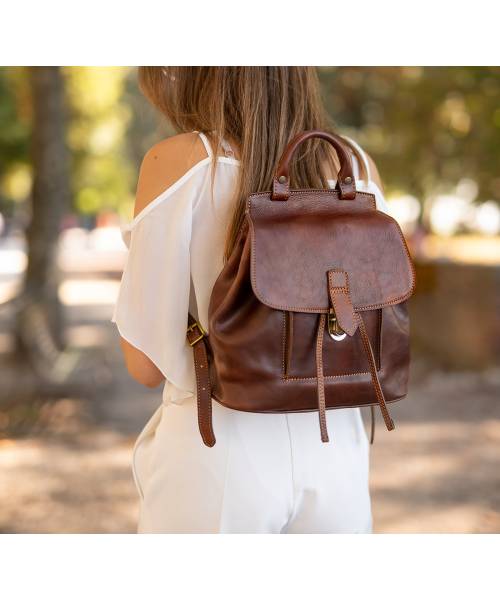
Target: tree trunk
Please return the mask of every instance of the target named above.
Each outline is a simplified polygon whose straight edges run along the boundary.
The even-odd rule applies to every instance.
[[[18,348],[25,353],[40,353],[49,359],[63,347],[63,311],[58,297],[59,271],[57,264],[58,240],[61,220],[69,206],[70,198],[69,169],[69,156],[65,141],[65,125],[66,121],[63,77],[59,67],[30,67],[33,110],[32,159],[34,179],[31,201],[31,220],[27,232],[28,254],[28,264],[24,280],[22,296],[24,306],[18,315],[17,330]]]

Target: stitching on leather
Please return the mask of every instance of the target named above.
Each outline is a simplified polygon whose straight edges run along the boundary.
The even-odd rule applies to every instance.
[[[334,303],[333,298],[336,294],[341,293],[347,296],[350,308],[351,316],[354,322],[356,321],[356,315],[352,303],[350,296],[349,289],[349,276],[348,272],[342,269],[334,269],[329,269],[328,275],[329,291],[332,296],[330,300],[334,305],[334,309],[337,310]],[[337,287],[333,285],[333,273],[341,273],[345,274],[346,286],[341,287]],[[348,335],[352,335],[355,333],[355,329],[354,332]]]
[[[282,373],[284,377],[286,373],[286,365],[285,367],[286,359],[286,325],[286,313],[287,312],[283,311],[283,323],[282,344]]]
[[[410,266],[411,274],[411,286],[409,291],[401,296],[388,302],[378,305],[376,304],[364,306],[358,308],[355,310],[368,310],[374,308],[383,308],[384,306],[388,306],[400,303],[405,300],[409,298],[413,293],[415,288],[416,278],[415,269],[403,234],[400,228],[398,223],[389,215],[381,213],[386,217],[395,222],[397,231],[400,237]]]
[[[372,368],[376,370],[376,365],[371,351],[366,339],[364,335],[362,334],[361,336],[363,345],[365,349],[366,353],[367,359]],[[360,326],[362,332],[364,329],[364,323],[360,322],[361,317],[358,317],[359,326]],[[380,398],[378,387],[374,386],[376,393],[378,398]],[[371,369],[370,372],[371,374]]]
[[[204,442],[206,441],[204,431],[209,435],[210,442],[214,436],[212,425],[212,408],[210,390],[209,391],[209,397],[206,406],[206,411],[203,410],[202,403],[202,396],[205,390],[203,390],[203,383],[199,376],[200,369],[205,369],[208,378],[209,374],[209,370],[208,359],[206,359],[206,351],[200,345],[199,347],[195,346],[193,354],[194,355],[195,373],[197,393],[197,415],[198,425]],[[204,344],[204,340],[198,343]]]
[[[292,356],[293,350],[294,328],[294,313],[291,312],[287,312],[287,324],[288,326],[287,337],[286,356],[285,373],[289,372],[291,367]]]
[[[338,190],[332,189],[319,189],[316,188],[312,189],[300,189],[290,190],[290,197],[292,196],[306,193],[314,197],[320,197],[325,194],[336,196],[340,202],[351,202],[355,200],[355,197],[351,200],[343,200],[340,198]],[[259,193],[251,194],[248,199],[247,204],[247,211],[250,212],[251,202],[252,198],[268,197],[272,202],[271,196],[272,192],[261,192]],[[370,200],[373,209],[376,210],[376,200],[374,194],[366,192],[356,191],[356,196],[360,196],[366,199]],[[308,193],[312,192],[312,194]]]
[[[349,276],[348,272],[342,269],[333,268],[328,271],[328,280],[330,288],[336,291],[343,291],[348,292],[349,284]],[[333,273],[341,273],[345,274],[346,284],[345,286],[333,286]]]
[[[377,362],[377,356],[374,355],[376,367],[376,371],[380,373],[382,371],[381,362],[381,339],[382,317],[382,310],[379,309],[377,318],[378,320],[377,329],[378,327],[377,336],[377,344],[376,348],[378,356],[378,365]],[[361,375],[371,375],[370,370],[365,370],[352,373],[345,373],[334,375],[325,375],[324,380],[330,380]],[[284,382],[291,381],[301,381],[308,382],[306,381],[316,380],[316,377],[296,377],[287,375],[284,367],[283,366],[282,379]]]
[[[401,296],[388,302],[378,305],[376,304],[364,306],[357,308],[357,310],[369,310],[373,308],[383,308],[383,307],[401,303],[403,301],[408,299],[413,293],[415,288],[416,278],[415,270],[409,251],[407,247],[406,241],[398,224],[397,226],[397,230],[403,243],[403,247],[405,251],[410,267],[411,273],[411,286],[409,291]]]
[[[337,410],[345,408],[370,407],[370,406],[375,407],[380,406],[376,400],[373,402],[364,402],[363,404],[355,403],[351,404],[343,403],[341,405],[331,406],[327,406],[325,410]],[[281,410],[239,410],[242,412],[260,414],[277,414],[282,415],[289,414],[288,411]],[[310,408],[302,408],[299,410],[295,411],[295,414],[317,412],[317,407],[315,406]],[[407,397],[407,395],[405,394],[386,400],[387,405],[393,404]],[[221,405],[234,410],[228,405],[215,395],[213,395],[213,399]]]
[[[286,364],[286,313],[287,312],[283,311],[283,322],[282,345],[282,380],[286,382],[287,381],[303,381],[316,380],[316,377],[295,377],[287,375]],[[346,373],[335,375],[324,375],[324,380],[336,379],[358,375],[370,374],[370,371],[360,371],[362,372]],[[378,341],[378,347],[380,347],[380,335]],[[378,372],[380,369],[377,369]]]
[[[204,424],[202,418],[201,413],[202,415],[201,406],[201,383],[198,374],[198,369],[195,369],[195,373],[197,386],[197,403],[198,421],[200,428]]]
[[[324,383],[323,360],[323,345],[324,331],[326,323],[326,317],[323,313],[320,317],[318,327],[316,343],[316,372],[317,386],[318,408],[320,425],[321,437],[322,441],[328,441],[328,435],[325,409],[326,411],[326,405]]]
[[[378,356],[376,356],[377,367],[377,371],[381,371],[382,348],[381,349],[382,339],[382,317],[383,309],[378,309],[377,312],[377,352]]]
[[[364,322],[361,316],[358,313],[357,317],[363,344],[368,361],[375,373],[377,370],[377,365],[372,351],[369,342]],[[385,404],[385,399],[381,390],[379,387],[379,382],[374,380],[374,376],[370,369],[370,374],[372,378],[374,391],[379,402],[380,409],[384,417],[384,421],[387,422],[392,420]]]
[[[362,371],[360,372],[349,373],[334,375],[325,375],[323,379],[337,379],[347,377],[353,377],[351,376],[370,374],[370,371]],[[289,381],[304,381],[316,380],[316,377],[298,377],[286,376],[281,379],[286,382]]]
[[[302,307],[294,307],[286,305],[278,305],[265,301],[257,286],[255,274],[255,266],[256,262],[255,255],[255,235],[254,226],[250,212],[250,202],[252,196],[248,200],[248,218],[251,241],[251,277],[252,285],[255,295],[260,302],[274,309],[279,310],[291,311],[309,313],[317,312],[322,313],[327,313],[329,308],[319,307],[306,308]],[[358,306],[352,306],[357,311],[362,311],[382,308],[401,303],[411,297],[415,288],[415,270],[407,247],[406,242],[397,222],[388,215],[384,215],[395,222],[397,226],[397,230],[403,243],[403,247],[406,253],[410,267],[411,273],[411,288],[401,296],[382,303]],[[260,196],[267,196],[268,194],[255,194],[253,197]],[[372,196],[370,193],[366,196]]]
[[[283,311],[283,323],[282,346],[282,377],[287,377],[287,373],[289,372],[291,364],[291,353],[293,345],[293,313]]]
[[[254,288],[255,295],[260,302],[273,309],[281,311],[289,311],[309,314],[314,313],[322,314],[323,313],[328,313],[328,308],[320,307],[307,308],[301,307],[294,307],[279,305],[275,305],[267,301],[264,301],[259,292]],[[354,306],[354,310],[363,312],[369,310],[382,309],[394,305],[399,304],[408,299],[413,294],[413,288],[410,292],[399,298],[389,301],[383,303],[363,306],[358,307]]]

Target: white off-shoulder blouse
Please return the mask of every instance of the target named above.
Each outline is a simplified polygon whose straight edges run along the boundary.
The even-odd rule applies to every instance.
[[[213,285],[222,268],[226,233],[232,216],[234,201],[234,193],[239,165],[226,143],[226,156],[217,157],[213,195],[211,183],[212,171],[212,151],[207,137],[199,132],[208,156],[199,162],[151,202],[128,224],[122,227],[122,237],[129,250],[112,318],[123,338],[147,355],[164,375],[163,403],[180,403],[195,393],[196,386],[192,350],[186,342],[188,311],[196,316],[208,332],[208,306]],[[387,206],[381,191],[370,178],[370,168],[363,151],[359,149],[364,159],[366,180],[358,180],[359,166],[353,156],[357,189],[375,194],[378,209],[387,212]],[[331,188],[336,181],[330,181]]]

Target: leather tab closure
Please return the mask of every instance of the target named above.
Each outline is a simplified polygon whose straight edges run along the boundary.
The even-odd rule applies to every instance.
[[[327,272],[328,278],[328,289],[330,301],[335,313],[337,321],[342,330],[350,336],[354,335],[358,327],[358,322],[350,296],[349,287],[348,273],[340,269],[332,269]]]
[[[272,197],[273,200],[278,200],[285,201],[289,199],[290,195],[289,179],[284,176],[279,177],[281,178],[274,178],[273,182]]]

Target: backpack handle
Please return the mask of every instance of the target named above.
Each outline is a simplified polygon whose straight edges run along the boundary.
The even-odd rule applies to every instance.
[[[324,131],[316,130],[311,130],[302,132],[293,138],[286,147],[280,160],[278,166],[273,182],[273,187],[271,195],[271,200],[287,200],[290,196],[289,173],[289,167],[291,159],[299,146],[308,139],[317,137],[327,141],[333,146],[337,153],[340,163],[340,168],[337,179],[337,187],[341,199],[350,200],[355,198],[356,191],[351,159],[348,150],[339,137]]]

